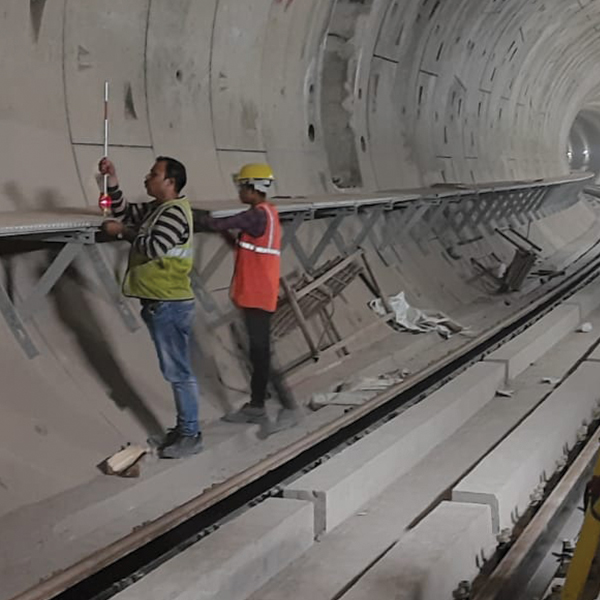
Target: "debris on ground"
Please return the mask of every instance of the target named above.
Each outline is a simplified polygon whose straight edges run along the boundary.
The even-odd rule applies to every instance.
[[[557,385],[561,380],[560,378],[552,377],[544,377],[541,379],[541,383],[544,383],[552,385]]]
[[[588,333],[592,332],[593,328],[593,327],[592,323],[588,322],[584,322],[578,327],[577,331],[580,332],[584,333]]]
[[[388,298],[388,302],[395,314],[395,319],[389,323],[396,329],[407,331],[414,333],[428,333],[434,330],[445,339],[449,339],[454,333],[467,333],[468,329],[441,312],[421,310],[410,305],[406,299],[404,291]],[[382,298],[376,298],[367,304],[374,312],[380,316],[386,316],[386,311]]]
[[[348,405],[355,406],[363,404],[389,388],[402,382],[411,373],[406,369],[399,369],[383,374],[376,377],[361,377],[353,378],[338,385],[330,392],[317,393],[313,394],[308,404],[308,408],[312,410],[318,410],[323,407],[329,405]]]
[[[502,397],[506,397],[510,398],[513,397],[514,391],[512,390],[506,390],[500,389],[496,391],[496,396]]]
[[[123,477],[139,477],[141,473],[140,459],[149,452],[149,448],[137,445],[128,445],[106,459],[102,465],[102,470],[109,475],[117,475]]]

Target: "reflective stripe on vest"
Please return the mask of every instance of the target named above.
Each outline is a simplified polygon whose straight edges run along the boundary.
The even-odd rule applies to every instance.
[[[253,244],[243,241],[238,241],[239,247],[248,250],[261,254],[267,254],[279,256],[281,251],[273,248],[257,246]],[[272,239],[272,233],[271,236]]]
[[[238,240],[237,245],[236,263],[230,291],[231,298],[238,307],[259,309],[269,312],[274,312],[277,306],[279,286],[281,251],[281,229],[276,208],[266,202],[258,205],[255,210],[263,210],[266,214],[266,226],[261,236],[253,236],[246,232],[242,233]]]
[[[193,258],[193,249],[191,248],[179,247],[175,247],[166,252],[165,256],[169,257],[184,258]]]
[[[270,209],[265,207],[264,211],[267,217],[266,232],[268,236],[267,246],[259,246],[242,240],[238,240],[238,247],[261,254],[266,254],[280,256],[280,250],[273,248],[274,229],[275,231],[273,216]]]

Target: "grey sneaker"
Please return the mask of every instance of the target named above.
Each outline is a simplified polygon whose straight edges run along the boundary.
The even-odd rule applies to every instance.
[[[148,437],[147,441],[150,446],[154,448],[161,449],[174,443],[180,435],[177,426],[176,426],[167,430],[166,434],[160,435],[156,435]]]
[[[302,414],[299,410],[295,409],[289,409],[283,408],[279,410],[276,421],[272,426],[272,432],[278,431],[291,428],[297,425],[302,419]]]
[[[250,403],[246,403],[236,412],[226,414],[223,418],[223,421],[235,423],[246,423],[261,424],[266,420],[267,416],[266,410],[264,408],[252,406]]]
[[[181,458],[197,454],[202,450],[202,434],[194,436],[179,435],[170,445],[163,446],[159,451],[159,457],[167,459],[172,459]]]
[[[292,427],[300,423],[303,419],[303,414],[301,409],[297,408],[293,409],[283,408],[279,410],[277,418],[277,424],[284,428]]]
[[[302,412],[297,409],[287,409],[283,408],[279,410],[277,418],[275,422],[268,422],[262,427],[258,434],[259,439],[265,439],[269,436],[277,432],[291,428],[297,425],[303,418]]]

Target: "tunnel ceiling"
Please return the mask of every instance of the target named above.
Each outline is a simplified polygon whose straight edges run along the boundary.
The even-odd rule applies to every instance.
[[[567,149],[576,115],[600,102],[600,4],[599,0],[243,0],[107,0],[85,3],[74,0],[4,0],[0,20],[0,75],[6,84],[0,96],[0,134],[4,142],[1,203],[3,209],[96,203],[97,191],[94,173],[102,139],[102,84],[106,78],[111,84],[111,151],[126,185],[140,193],[140,180],[155,154],[174,154],[191,167],[190,195],[199,198],[224,198],[234,194],[230,176],[243,161],[270,160],[277,175],[279,194],[312,194],[349,189],[378,190],[455,182],[492,181],[556,176],[569,172]]]

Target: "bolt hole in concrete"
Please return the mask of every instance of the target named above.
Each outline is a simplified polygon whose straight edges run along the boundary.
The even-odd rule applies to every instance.
[[[598,181],[598,176],[600,173],[600,111],[595,109],[583,109],[577,116],[571,128],[567,146],[566,158],[571,171],[591,171],[595,173]]]
[[[182,81],[183,77],[182,71],[181,70],[177,70],[176,73],[176,79],[180,82]]]
[[[308,128],[308,136],[310,141],[313,142],[315,138],[315,130],[313,125],[311,123]]]

